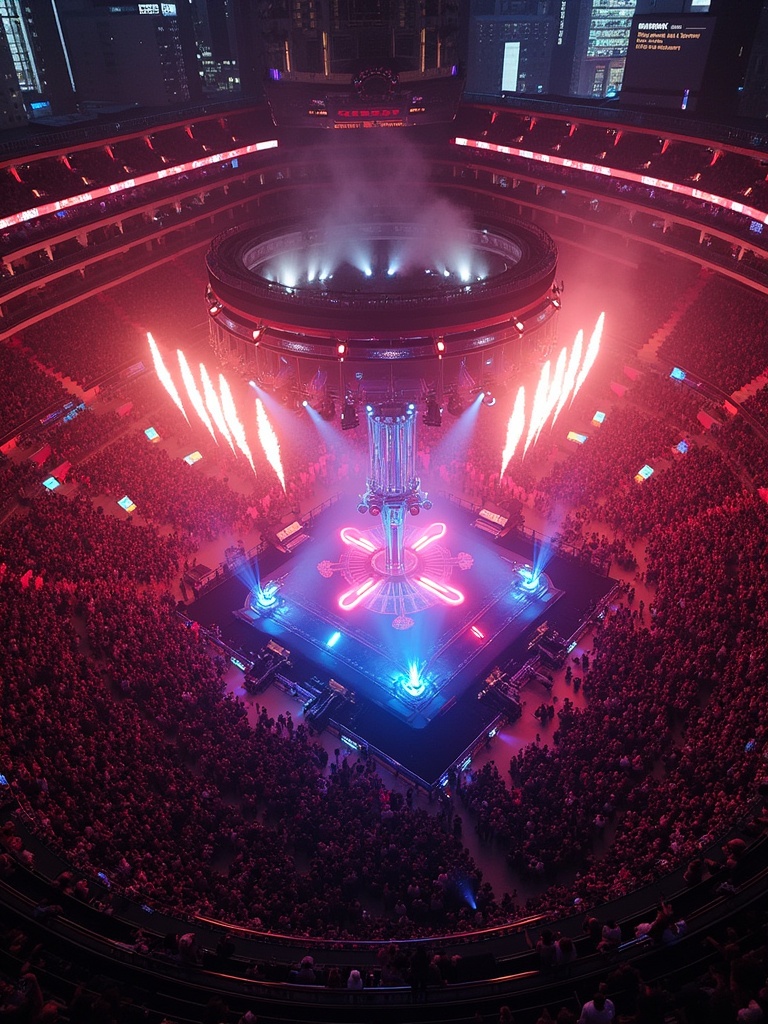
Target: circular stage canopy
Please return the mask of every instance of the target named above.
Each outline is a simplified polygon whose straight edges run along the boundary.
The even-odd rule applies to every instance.
[[[480,343],[487,346],[518,337],[522,324],[546,318],[557,259],[555,244],[545,232],[531,223],[515,220],[442,231],[439,222],[425,230],[425,225],[372,218],[364,222],[318,227],[284,223],[268,230],[239,226],[216,237],[207,255],[210,313],[229,333],[290,354],[332,359],[342,354],[365,360],[434,356],[436,339],[451,336],[451,355],[461,355],[477,349],[479,332],[487,334]]]

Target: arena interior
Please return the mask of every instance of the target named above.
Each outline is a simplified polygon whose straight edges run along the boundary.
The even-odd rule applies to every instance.
[[[237,102],[122,122],[120,130],[68,129],[25,151],[0,153],[0,610],[1,1020],[70,1022],[373,1021],[588,1021],[583,1005],[636,1024],[759,1021],[768,1007],[766,926],[768,405],[768,198],[764,135],[541,102],[489,105],[465,98],[448,125],[323,134],[276,128],[266,106]]]

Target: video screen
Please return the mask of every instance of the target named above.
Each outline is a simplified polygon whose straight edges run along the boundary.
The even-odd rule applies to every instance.
[[[622,103],[682,111],[694,111],[703,82],[715,24],[714,17],[698,14],[652,16],[638,15],[634,17],[627,54],[621,96]]]

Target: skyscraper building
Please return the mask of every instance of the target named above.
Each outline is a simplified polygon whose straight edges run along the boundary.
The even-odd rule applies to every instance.
[[[19,0],[0,0],[0,17],[20,88],[28,111],[31,117],[71,113],[75,108],[75,83],[63,30],[60,7],[56,0],[38,0],[33,4],[23,3]]]
[[[240,81],[237,45],[232,0],[191,0],[191,11],[194,33],[198,75],[205,93],[231,93],[240,91]]]
[[[511,3],[495,0],[494,4],[476,3],[472,5],[469,24],[467,71],[467,92],[485,95],[499,95],[505,93],[540,94],[549,92],[552,57],[557,37],[559,21],[559,5],[553,0],[534,0],[528,3]]]
[[[165,106],[184,103],[199,98],[202,89],[195,63],[192,21],[188,3],[102,3],[97,0],[64,0],[61,4],[62,21],[71,61],[79,104],[128,104],[142,106]]]
[[[26,124],[28,120],[27,113],[24,105],[11,51],[2,21],[0,21],[0,129],[20,127]]]
[[[627,50],[636,0],[583,0],[577,7],[577,15],[573,43],[573,59],[569,91],[570,95],[595,98],[615,96],[621,91]]]

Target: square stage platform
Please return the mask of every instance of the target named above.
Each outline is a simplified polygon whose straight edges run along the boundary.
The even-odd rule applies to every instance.
[[[539,587],[530,592],[521,586],[520,568],[534,563],[533,543],[517,535],[500,541],[473,526],[475,515],[442,498],[434,509],[409,521],[405,547],[424,553],[417,575],[427,582],[400,590],[382,584],[375,599],[344,611],[343,607],[370,575],[369,547],[382,544],[380,522],[356,512],[354,499],[343,498],[312,520],[309,539],[287,557],[271,552],[262,558],[261,583],[279,582],[278,603],[266,613],[252,610],[248,598],[256,580],[255,572],[240,573],[197,601],[188,612],[203,624],[218,623],[225,642],[248,655],[272,638],[292,653],[285,675],[299,683],[314,677],[324,682],[334,679],[355,696],[332,715],[340,729],[365,741],[430,786],[493,722],[498,712],[478,695],[494,666],[521,667],[530,656],[529,643],[543,621],[567,639],[615,583],[568,559],[549,558]]]

